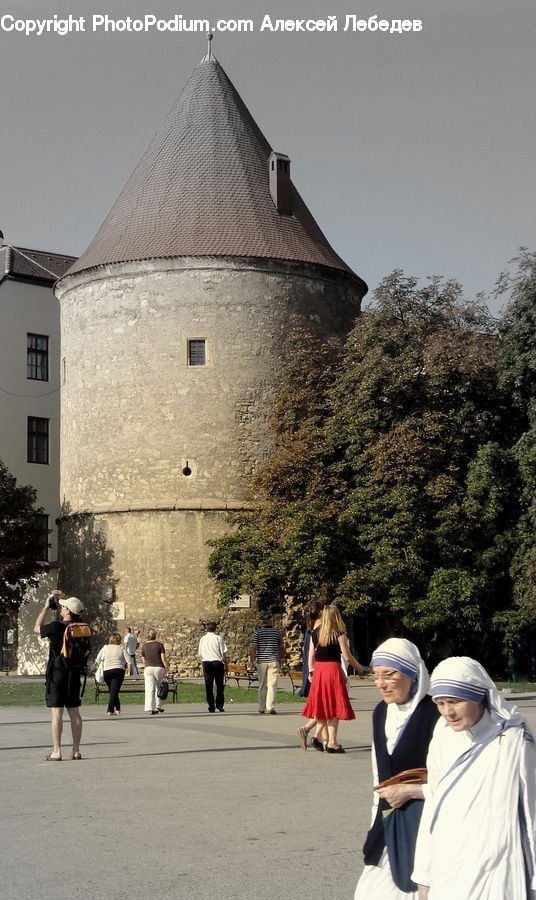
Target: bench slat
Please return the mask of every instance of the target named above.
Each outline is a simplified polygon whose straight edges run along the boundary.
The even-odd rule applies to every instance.
[[[229,663],[225,673],[225,685],[231,679],[236,681],[238,688],[240,685],[240,681],[248,681],[248,690],[252,684],[258,681],[257,674],[245,666]]]

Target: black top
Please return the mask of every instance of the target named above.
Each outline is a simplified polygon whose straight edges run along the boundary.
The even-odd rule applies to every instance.
[[[61,651],[65,630],[69,622],[59,621],[54,621],[40,626],[40,633],[42,638],[49,638],[50,642],[49,659],[54,659],[59,656]]]
[[[385,732],[385,724],[388,705],[382,700],[375,708],[373,714],[373,733],[379,781],[380,782],[409,768],[425,767],[428,749],[439,715],[436,705],[430,696],[426,695],[409,718],[402,734],[391,755],[387,751]],[[363,850],[366,865],[377,865],[385,846],[382,817],[382,811],[391,808],[386,800],[380,798],[375,820],[367,835]]]
[[[325,646],[318,646],[319,632],[320,628],[315,628],[312,634],[312,638],[315,648],[315,662],[336,662],[340,664],[341,658],[341,649],[338,640],[339,634],[336,641]]]

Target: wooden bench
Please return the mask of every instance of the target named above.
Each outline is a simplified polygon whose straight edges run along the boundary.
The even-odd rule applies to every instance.
[[[300,692],[302,685],[302,671],[290,670],[285,673],[290,679],[292,688],[292,693],[296,695]],[[362,675],[357,675],[351,676],[359,678],[359,680],[370,681],[371,679],[370,670],[368,670]]]
[[[126,677],[124,680],[120,690],[120,694],[144,693],[145,689],[144,679]],[[109,692],[106,682],[101,684],[94,682],[95,686],[95,703],[99,704],[101,695],[107,695]],[[173,696],[173,703],[177,701],[178,683],[175,678],[172,676],[168,678],[169,693],[168,696]]]
[[[258,681],[257,673],[254,671],[243,665],[228,663],[225,675],[225,685],[231,679],[235,680],[239,688],[240,684],[240,681],[247,681],[249,690],[252,684]]]
[[[290,678],[292,690],[292,694],[299,694],[302,686],[302,671],[293,670],[289,670],[286,674]]]

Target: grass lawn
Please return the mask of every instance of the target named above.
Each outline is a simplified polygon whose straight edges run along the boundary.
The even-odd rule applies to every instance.
[[[516,693],[536,693],[536,682],[529,682],[523,678],[516,682],[515,688],[505,681],[496,681],[495,683],[498,689],[502,691],[503,689],[507,692],[512,691]]]
[[[13,683],[0,681],[0,706],[40,706],[44,704],[44,682]],[[177,703],[206,703],[204,685],[179,681]],[[249,689],[227,686],[225,690],[226,703],[257,703],[257,692],[256,688]],[[86,688],[82,701],[83,705],[90,705],[95,703],[94,685],[93,678],[89,677],[87,683]],[[278,691],[277,696],[278,703],[304,703],[303,698],[298,697],[289,692]],[[142,692],[134,694],[121,694],[121,704],[143,704],[144,696]],[[106,696],[101,696],[100,701],[101,705],[107,703]]]

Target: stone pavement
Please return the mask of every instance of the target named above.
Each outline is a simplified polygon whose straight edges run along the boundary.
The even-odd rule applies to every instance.
[[[360,849],[369,821],[371,792],[370,775],[371,711],[376,700],[374,688],[361,682],[351,685],[351,696],[358,715],[354,722],[341,724],[340,737],[348,753],[336,756],[298,749],[295,731],[300,722],[299,705],[280,705],[277,716],[258,716],[255,704],[229,704],[225,713],[210,715],[202,705],[167,704],[165,715],[151,717],[139,706],[125,705],[122,718],[106,719],[104,706],[84,706],[83,761],[44,762],[50,747],[48,714],[44,708],[0,707],[0,769],[3,798],[0,843],[3,852],[2,897],[6,900],[72,900],[79,895],[90,900],[210,900],[278,900],[333,897],[350,900],[362,865]],[[536,724],[535,700],[530,698],[521,701],[533,728]],[[68,757],[70,749],[66,739],[63,752]]]

